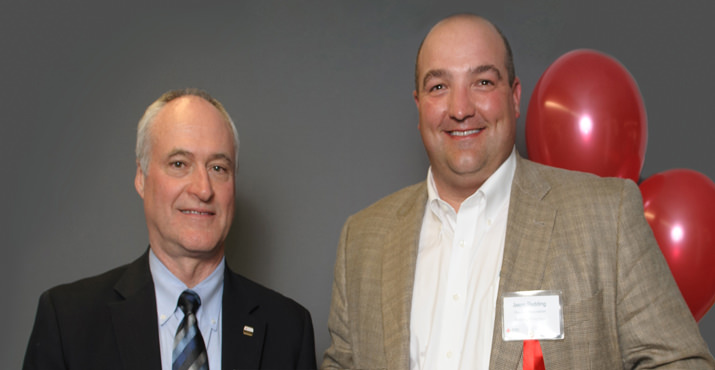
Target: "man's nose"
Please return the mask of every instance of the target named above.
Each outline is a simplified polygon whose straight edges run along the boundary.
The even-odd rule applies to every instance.
[[[455,120],[461,122],[475,114],[475,108],[470,96],[470,90],[466,87],[453,88],[450,93],[449,106],[449,115]]]
[[[212,198],[214,193],[211,181],[208,170],[204,168],[197,168],[192,175],[190,184],[189,188],[189,192],[194,195],[202,201],[207,202]]]

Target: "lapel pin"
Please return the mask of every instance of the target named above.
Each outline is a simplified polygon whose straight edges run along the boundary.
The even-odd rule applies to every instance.
[[[245,325],[243,329],[243,334],[247,336],[253,336],[254,330],[254,328],[250,326],[246,325]]]

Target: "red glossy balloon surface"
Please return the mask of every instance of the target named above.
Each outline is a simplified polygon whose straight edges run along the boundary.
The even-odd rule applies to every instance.
[[[647,121],[645,108],[637,84],[627,70],[617,61],[611,57],[596,51],[581,49],[564,54],[548,67],[539,80],[531,97],[526,118],[526,141],[529,158],[535,161],[557,167],[593,173],[602,176],[628,178],[638,182],[645,155],[647,140]]]
[[[715,184],[706,176],[696,171],[683,169],[675,169],[659,173],[650,177],[641,183],[640,188],[643,197],[645,216],[653,231],[658,243],[684,298],[696,320],[700,320],[715,303],[715,232]]]

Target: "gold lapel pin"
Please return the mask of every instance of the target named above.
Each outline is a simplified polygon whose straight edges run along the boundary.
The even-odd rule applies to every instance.
[[[254,328],[250,326],[246,325],[245,325],[243,329],[243,334],[247,336],[253,336],[254,332]]]

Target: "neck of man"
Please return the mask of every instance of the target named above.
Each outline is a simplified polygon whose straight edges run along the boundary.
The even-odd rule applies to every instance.
[[[218,248],[210,253],[206,253],[190,255],[181,255],[175,256],[168,254],[159,248],[154,248],[152,245],[152,250],[156,256],[173,275],[184,283],[189,288],[193,288],[208,277],[216,269],[223,259],[224,251],[223,247]]]
[[[445,181],[434,175],[434,182],[440,198],[450,205],[456,212],[458,212],[462,202],[477,191],[487,179],[480,180],[473,180],[469,181],[460,178],[461,181]]]
[[[480,189],[483,185],[507,160],[511,154],[509,151],[497,164],[488,165],[476,171],[468,173],[456,173],[452,171],[432,167],[432,171],[434,182],[440,198],[446,202],[457,212],[458,212],[462,202]]]

